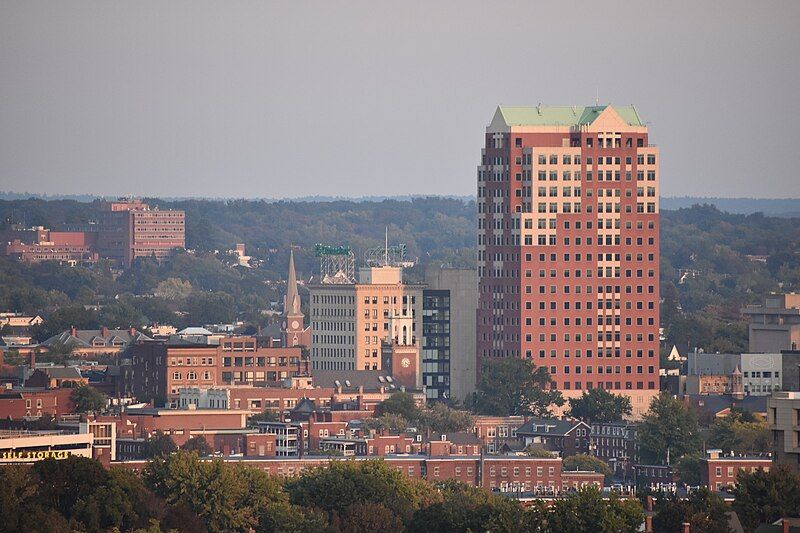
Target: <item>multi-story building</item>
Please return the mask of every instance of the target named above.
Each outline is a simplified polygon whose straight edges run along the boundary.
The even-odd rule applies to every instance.
[[[185,212],[177,210],[160,210],[156,207],[151,209],[149,205],[137,199],[133,200],[121,199],[117,201],[101,202],[101,215],[97,245],[101,256],[114,260],[128,268],[137,257],[152,257],[162,259],[172,254],[175,249],[185,248]]]
[[[525,424],[516,430],[516,435],[523,441],[526,446],[537,447],[548,451],[557,452],[561,457],[565,457],[578,454],[587,454],[589,451],[591,427],[582,421],[573,420],[530,418]]]
[[[183,340],[147,341],[134,345],[131,364],[124,367],[127,372],[128,391],[142,401],[165,402],[175,404],[179,399],[180,388],[194,387],[209,388],[224,385],[238,385],[261,386],[281,383],[288,378],[309,375],[309,361],[304,358],[300,347],[260,347],[255,337],[223,337],[218,344],[202,344]]]
[[[686,391],[690,394],[703,394],[714,393],[713,388],[715,382],[720,389],[723,383],[718,383],[720,377],[730,377],[730,385],[727,390],[715,392],[735,394],[734,377],[741,380],[744,395],[769,395],[774,391],[782,389],[782,376],[783,366],[781,353],[755,353],[733,354],[699,353],[689,353],[687,357],[687,382]],[[693,376],[706,376],[712,389],[704,391],[703,386],[699,379],[689,379]]]
[[[713,449],[706,451],[706,457],[701,460],[700,478],[702,484],[712,491],[735,488],[737,484],[737,477],[740,472],[754,472],[760,469],[768,472],[772,464],[772,459],[767,456],[724,456],[721,450]]]
[[[625,479],[633,476],[633,466],[639,462],[639,452],[636,438],[637,432],[637,424],[623,422],[613,423],[592,423],[590,434],[589,453],[608,463],[614,475],[619,476]]]
[[[567,397],[577,396],[589,388],[600,387],[631,397],[634,416],[644,413],[659,389],[659,150],[649,142],[648,129],[633,106],[539,107],[499,107],[486,131],[485,144],[478,172],[478,255],[479,301],[477,316],[477,350],[480,363],[507,357],[523,357],[549,369],[554,385]]]
[[[390,336],[389,327],[389,317],[409,314],[413,317],[412,332],[413,342],[418,344],[417,337],[421,338],[422,326],[422,297],[423,285],[404,284],[403,279],[403,270],[401,266],[382,265],[360,268],[358,274],[358,282],[344,283],[319,283],[310,286],[312,342],[311,358],[314,370],[380,370],[382,366],[381,344]]]
[[[796,473],[800,474],[800,392],[776,391],[768,400],[767,415],[767,421],[773,436],[773,459],[776,464],[780,463],[789,465]]]
[[[425,280],[427,287],[423,291],[422,379],[429,399],[455,398],[464,402],[474,390],[476,374],[475,327],[477,299],[477,271],[473,269],[431,267],[426,270]]]
[[[797,350],[800,345],[800,294],[790,293],[791,294],[773,295],[766,298],[763,305],[749,306],[742,309],[742,313],[750,318],[749,333],[749,351],[754,353],[758,352],[775,353],[785,350]]]

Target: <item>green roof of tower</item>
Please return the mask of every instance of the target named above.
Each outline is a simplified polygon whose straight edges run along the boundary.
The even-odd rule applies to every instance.
[[[507,125],[512,126],[580,125],[590,124],[608,107],[612,107],[630,126],[645,126],[634,106],[577,106],[504,106],[500,105],[499,109]]]

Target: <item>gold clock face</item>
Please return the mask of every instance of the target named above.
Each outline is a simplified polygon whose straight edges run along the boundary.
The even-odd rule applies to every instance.
[[[406,358],[401,359],[401,363],[402,367],[407,368],[410,366],[410,359]]]
[[[292,329],[298,329],[299,327],[299,322],[295,320],[296,321],[292,321],[291,325]]]

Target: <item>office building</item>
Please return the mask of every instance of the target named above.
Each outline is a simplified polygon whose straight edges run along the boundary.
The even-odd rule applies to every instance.
[[[800,345],[800,294],[790,293],[766,297],[762,305],[746,306],[741,312],[749,318],[749,351],[754,353],[758,352],[775,353],[785,350],[797,350]]]
[[[473,269],[438,267],[431,266],[426,270],[425,279],[427,287],[423,291],[422,379],[428,398],[432,400],[450,398],[465,401],[475,389],[476,365],[475,331],[477,299],[477,271]]]
[[[416,337],[422,333],[422,297],[423,285],[407,284],[403,282],[403,267],[390,264],[380,264],[359,269],[357,281],[341,272],[339,276],[322,273],[319,283],[309,285],[312,338],[311,360],[314,369],[329,370],[380,370],[382,366],[382,342],[390,337],[389,324],[390,316],[401,316],[407,313],[413,318],[411,325],[411,344],[419,344]]]
[[[101,256],[115,261],[124,267],[129,267],[137,257],[152,257],[163,259],[171,255],[177,249],[185,249],[185,212],[178,210],[162,210],[152,207],[138,199],[101,202],[101,216],[97,241],[98,250]]]
[[[479,301],[477,313],[477,348],[479,364],[507,357],[524,357],[549,370],[554,384],[567,397],[579,396],[584,390],[599,387],[631,397],[634,417],[646,411],[659,386],[659,150],[650,143],[648,129],[633,106],[539,107],[499,107],[486,131],[481,163],[478,169],[478,255]]]

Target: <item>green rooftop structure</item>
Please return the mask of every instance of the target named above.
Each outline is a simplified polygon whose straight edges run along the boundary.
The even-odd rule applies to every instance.
[[[495,120],[499,114],[508,126],[579,126],[591,124],[610,106],[629,126],[645,126],[634,105],[622,106],[611,106],[607,105],[593,106],[545,106],[541,105],[535,106],[501,106],[496,109]]]

